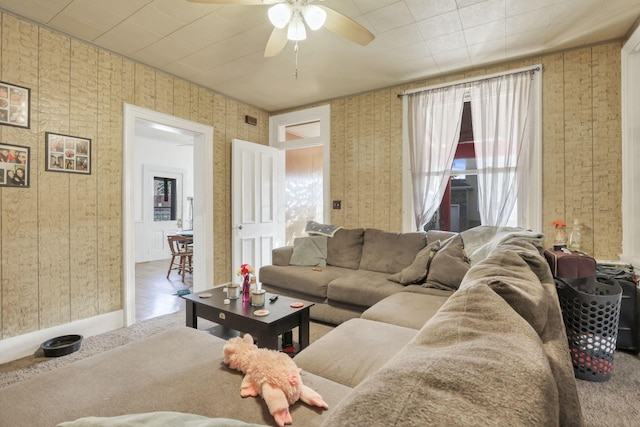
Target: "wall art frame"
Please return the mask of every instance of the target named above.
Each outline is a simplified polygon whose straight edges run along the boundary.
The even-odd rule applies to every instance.
[[[45,152],[46,156],[45,167],[46,171],[83,174],[87,175],[91,174],[91,139],[86,138],[49,132],[45,132]]]
[[[0,82],[0,125],[6,125],[30,129],[30,106],[31,92],[30,88],[24,87],[1,81]]]
[[[0,187],[7,187],[28,188],[30,185],[30,147],[17,145],[0,143]]]

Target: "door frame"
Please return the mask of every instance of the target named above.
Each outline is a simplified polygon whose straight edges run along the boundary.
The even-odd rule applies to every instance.
[[[214,277],[213,270],[214,249],[213,244],[213,221],[214,155],[213,144],[214,132],[213,127],[124,103],[123,112],[123,176],[122,183],[123,257],[123,291],[124,325],[129,326],[135,323],[135,244],[134,213],[134,150],[136,137],[135,128],[136,120],[143,120],[193,133],[194,141],[193,164],[194,178],[194,207],[193,218],[194,240],[194,263],[193,286],[194,291],[201,291],[211,286]]]
[[[631,36],[625,43],[621,51],[621,119],[622,141],[622,198],[621,202],[622,210],[622,251],[620,259],[633,265],[636,269],[640,269],[640,224],[637,220],[637,216],[640,209],[640,198],[637,189],[640,184],[640,173],[637,167],[640,156],[640,147],[637,142],[640,135],[637,124],[640,117],[640,103],[637,98],[640,93],[640,78],[637,77],[640,70],[640,28],[636,28]]]

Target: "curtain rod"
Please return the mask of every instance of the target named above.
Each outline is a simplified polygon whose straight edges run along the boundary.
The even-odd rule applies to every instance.
[[[542,69],[542,65],[538,63],[538,65],[520,68],[506,72],[501,72],[489,74],[451,82],[419,88],[404,91],[404,92],[397,95],[398,99],[410,94],[436,89],[448,87],[462,84],[475,82],[513,74],[523,73],[529,71],[533,73]]]

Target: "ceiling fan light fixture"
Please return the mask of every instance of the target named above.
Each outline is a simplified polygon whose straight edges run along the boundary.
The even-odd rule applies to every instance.
[[[289,40],[298,41],[306,39],[306,29],[304,23],[301,18],[299,14],[296,13],[291,20],[288,27],[287,33],[287,37]]]
[[[306,5],[302,10],[302,14],[305,21],[311,30],[317,30],[323,26],[326,20],[327,15],[326,11],[319,7],[315,5]]]
[[[275,27],[279,29],[283,29],[287,25],[291,19],[292,15],[292,9],[289,4],[283,3],[279,3],[269,8],[268,13],[268,17],[270,21]]]

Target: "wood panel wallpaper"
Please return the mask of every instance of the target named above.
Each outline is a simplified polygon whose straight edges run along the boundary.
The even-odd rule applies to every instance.
[[[31,128],[27,129],[0,126],[0,142],[31,147],[31,186],[27,189],[0,187],[0,339],[7,338],[117,310],[122,308],[122,143],[124,102],[201,123],[214,126],[214,166],[215,170],[214,215],[215,281],[230,280],[230,187],[231,139],[238,138],[268,145],[268,113],[211,91],[7,14],[2,14],[0,29],[0,80],[31,88]],[[45,171],[44,138],[47,131],[92,138],[92,173],[88,176]],[[250,126],[244,123],[246,113],[258,118],[258,126]]]
[[[564,220],[570,225],[575,217],[582,223],[584,250],[600,259],[617,259],[621,249],[621,142],[620,53],[622,42],[611,42],[527,59],[421,81],[330,101],[331,107],[331,199],[343,200],[342,210],[332,210],[332,222],[347,227],[372,227],[396,231],[402,229],[402,101],[396,96],[404,90],[494,73],[541,63],[543,67],[543,174],[543,231],[548,237],[546,244],[551,245],[554,234],[553,220]]]
[[[0,141],[31,147],[31,187],[27,189],[0,188],[0,340],[122,308],[122,122],[123,102],[214,126],[214,209],[215,281],[230,280],[231,196],[231,141],[234,137],[268,145],[268,113],[209,90],[3,13],[0,28],[0,80],[32,88],[31,129],[0,126]],[[583,225],[584,249],[599,258],[616,259],[621,249],[621,203],[620,42],[612,42],[434,78],[328,101],[331,105],[331,199],[342,199],[342,209],[332,211],[332,222],[347,227],[373,227],[388,230],[402,229],[402,103],[396,94],[408,89],[542,63],[543,69],[543,232],[552,237],[554,220],[579,218]],[[44,133],[48,131],[88,137],[93,140],[93,171],[89,176],[48,172],[44,171]],[[257,127],[244,124],[246,114],[259,118]]]

